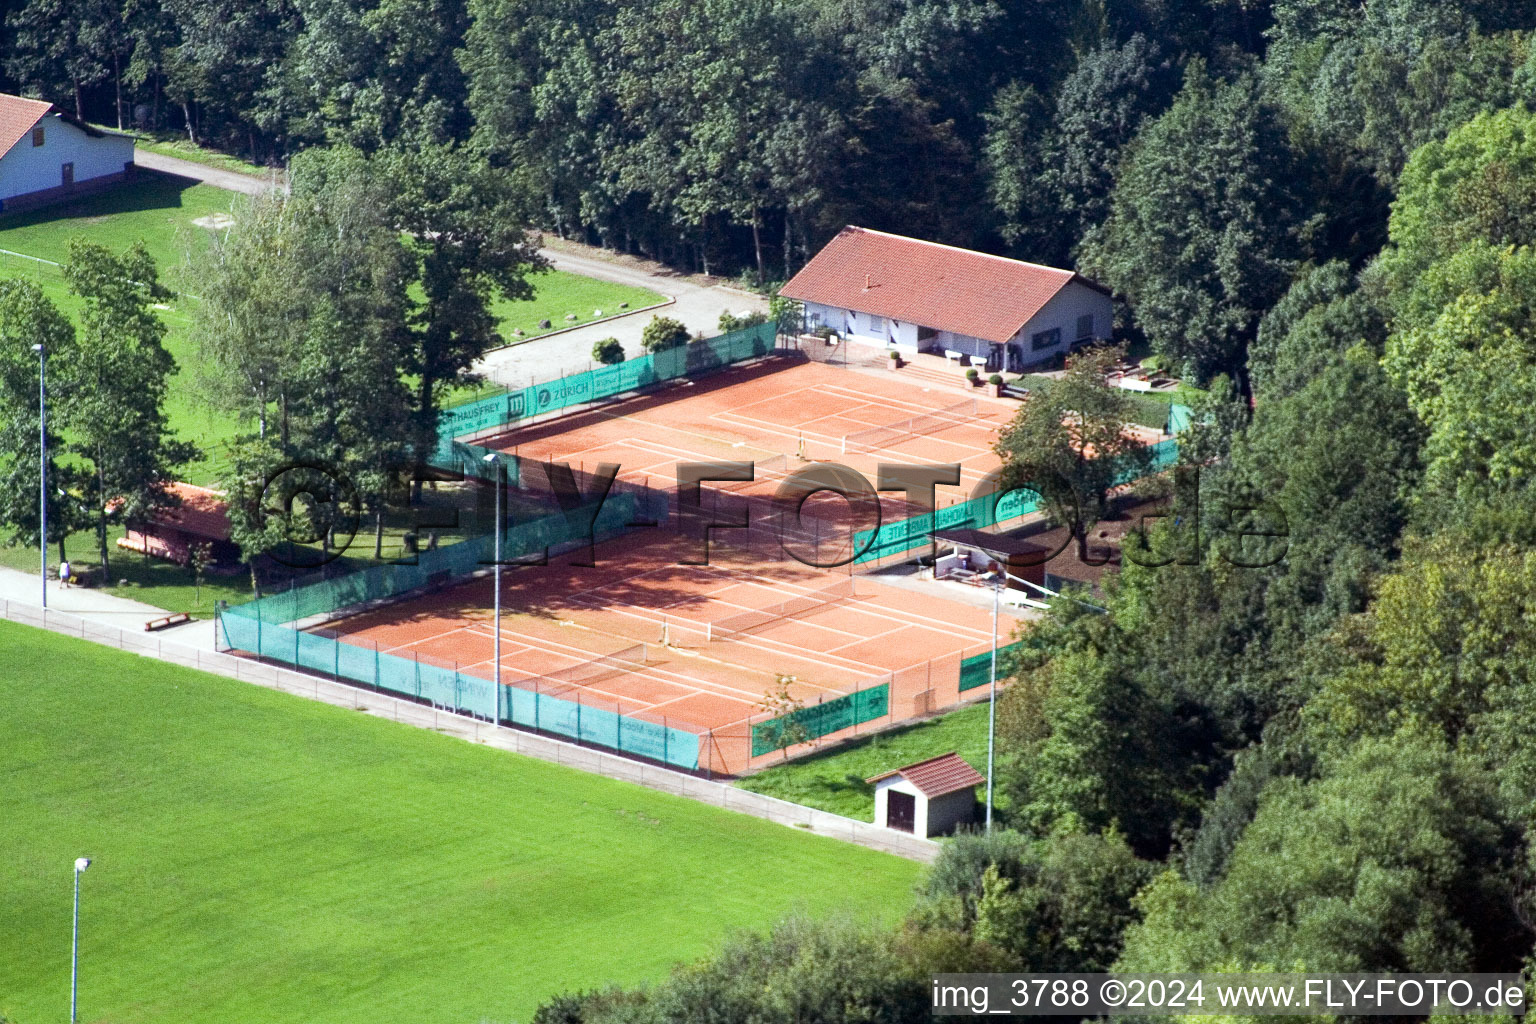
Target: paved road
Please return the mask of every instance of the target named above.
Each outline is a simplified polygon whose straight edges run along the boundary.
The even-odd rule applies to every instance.
[[[555,268],[598,279],[651,289],[673,300],[661,309],[636,313],[528,342],[490,354],[475,368],[494,380],[513,387],[545,381],[590,367],[593,342],[611,336],[619,339],[630,357],[641,354],[640,337],[645,325],[657,314],[680,320],[693,332],[715,335],[721,313],[768,309],[763,297],[724,286],[702,284],[686,276],[655,265],[635,266],[548,247],[540,251]],[[140,167],[186,177],[224,189],[250,194],[261,194],[274,187],[273,181],[135,149],[135,161]]]
[[[168,611],[145,603],[86,588],[61,588],[55,579],[48,582],[47,606],[51,610],[64,611],[92,621],[128,630],[142,629],[144,623],[167,615]],[[41,608],[42,596],[37,574],[0,567],[0,599]],[[211,620],[199,620],[162,631],[159,635],[183,645],[209,650],[214,650],[214,627]]]
[[[502,384],[516,386],[545,381],[589,368],[594,341],[613,336],[623,344],[628,358],[642,354],[641,332],[654,316],[661,315],[680,320],[693,332],[716,335],[721,312],[767,311],[767,302],[763,297],[724,286],[705,286],[683,275],[657,268],[631,266],[545,247],[541,252],[556,269],[659,292],[674,301],[660,309],[640,312],[531,341],[489,354],[476,369]]]
[[[162,155],[135,148],[135,166],[192,179],[224,189],[254,195],[262,194],[276,186],[276,181],[210,167],[190,161]]]

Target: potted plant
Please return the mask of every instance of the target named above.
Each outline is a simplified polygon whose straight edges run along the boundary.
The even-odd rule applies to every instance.
[[[965,372],[965,376],[968,382],[973,386],[980,386],[981,382],[978,369],[974,367],[970,367]]]
[[[994,397],[1004,397],[1004,379],[1001,374],[993,373],[988,379],[988,383],[992,385]]]
[[[893,348],[888,351],[887,367],[891,370],[896,370],[902,365],[902,361],[899,351]]]

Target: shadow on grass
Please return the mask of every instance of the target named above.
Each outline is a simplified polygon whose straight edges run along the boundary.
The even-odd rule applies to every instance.
[[[87,217],[99,217],[123,213],[182,208],[182,194],[201,183],[193,179],[140,168],[133,179],[106,190],[48,206],[0,215],[0,229],[31,227],[56,221]]]

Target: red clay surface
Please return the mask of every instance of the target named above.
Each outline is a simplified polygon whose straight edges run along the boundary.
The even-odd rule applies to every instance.
[[[546,565],[503,569],[502,682],[711,736],[710,767],[737,773],[750,765],[750,723],[768,718],[762,703],[780,675],[794,676],[789,692],[808,705],[884,682],[891,684],[891,722],[956,701],[959,659],[990,648],[990,610],[895,587],[875,579],[787,563],[761,564],[741,551],[724,550],[706,566],[677,564],[696,553],[693,544],[670,532],[649,531],[619,537],[597,547],[596,568],[565,564],[559,556]],[[323,632],[394,655],[430,662],[484,678],[493,677],[492,580],[482,577],[436,593],[330,623]],[[744,612],[767,609],[798,596],[852,587],[851,595],[713,640],[717,625]],[[1004,634],[1016,624],[1007,617],[999,625]]]
[[[940,506],[968,498],[983,476],[1001,464],[992,447],[998,432],[1018,407],[1014,403],[973,395],[960,388],[926,387],[901,381],[898,374],[872,374],[815,363],[786,363],[777,360],[723,371],[705,378],[548,421],[478,442],[529,461],[564,461],[579,471],[592,469],[600,462],[618,463],[621,481],[656,486],[674,487],[678,462],[710,460],[751,461],[760,465],[759,486],[741,489],[767,494],[785,473],[813,461],[836,461],[861,472],[874,485],[879,462],[960,463],[963,478],[959,488],[940,488]],[[883,439],[878,453],[845,449],[846,437],[974,401],[975,408],[917,436]]]
[[[702,764],[729,774],[753,767],[750,723],[771,717],[762,704],[780,676],[791,676],[790,694],[808,705],[882,683],[890,685],[890,714],[864,731],[956,703],[960,660],[990,648],[991,610],[851,574],[849,568],[814,569],[786,556],[772,529],[715,532],[707,565],[694,565],[703,548],[670,528],[637,530],[597,546],[595,568],[571,565],[584,551],[552,559],[552,565],[503,569],[502,682],[707,735]],[[705,484],[706,504],[725,517],[771,495],[785,475],[816,460],[836,461],[857,470],[873,485],[879,462],[959,463],[963,485],[939,489],[941,506],[964,500],[1000,462],[990,445],[1016,406],[949,388],[926,388],[893,378],[814,363],[790,364],[775,360],[592,408],[479,442],[521,457],[524,487],[547,486],[538,462],[563,461],[583,477],[602,462],[619,463],[622,483],[673,491],[679,461],[751,461],[759,468],[755,483]],[[491,581],[482,577],[421,598],[330,623],[325,632],[399,656],[414,657],[485,678],[494,676]],[[874,524],[854,519],[842,497],[825,494],[809,502],[797,536],[825,562],[851,550],[851,532]],[[724,637],[716,635],[724,619],[850,584],[853,595]],[[956,421],[924,424],[919,435],[876,438],[880,451],[848,450],[847,436],[975,401]],[[913,514],[894,491],[880,495],[885,520]],[[1007,616],[999,625],[1004,640],[1016,623]]]

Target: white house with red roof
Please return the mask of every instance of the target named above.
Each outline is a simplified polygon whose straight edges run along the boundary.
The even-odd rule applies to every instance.
[[[91,127],[44,101],[0,94],[0,213],[34,207],[108,186],[131,175],[134,164],[134,137]]]
[[[991,371],[1021,371],[1084,344],[1111,337],[1113,312],[1109,289],[1072,272],[855,226],[845,227],[781,289],[781,294],[803,303],[806,329],[828,328],[850,341],[907,351],[936,351],[984,365]]]
[[[875,824],[926,838],[947,833],[973,820],[976,806],[975,788],[987,779],[953,751],[943,755],[874,776],[865,781],[875,787]]]

